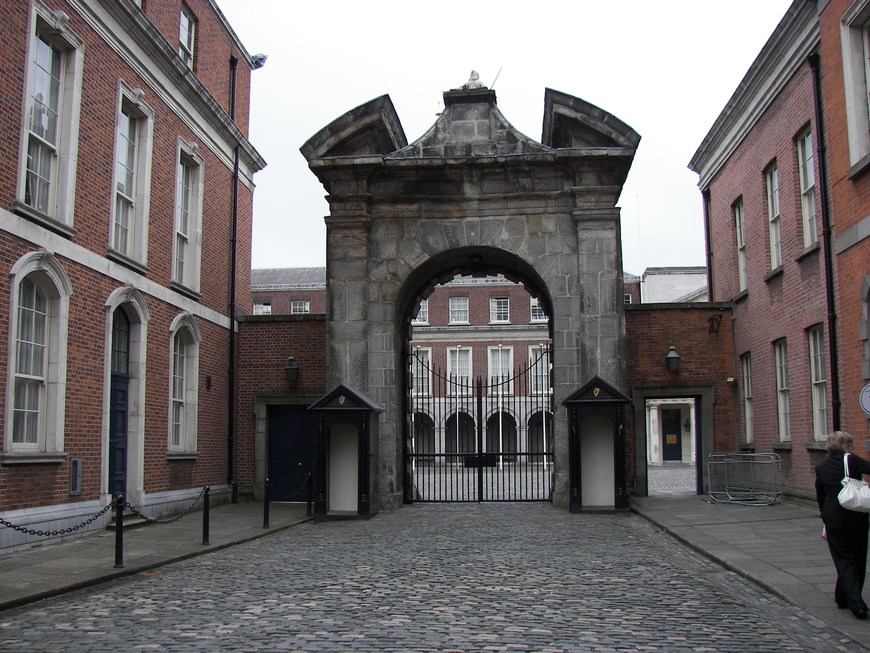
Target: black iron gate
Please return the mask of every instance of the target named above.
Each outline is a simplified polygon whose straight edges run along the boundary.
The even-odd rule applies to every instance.
[[[409,357],[409,435],[406,447],[407,479],[407,500],[417,502],[546,501],[551,500],[553,460],[553,416],[549,350],[545,347],[532,347],[528,367],[492,376],[487,381],[482,377],[472,378],[466,373],[472,352],[466,347],[464,356],[454,355],[448,350],[448,372],[432,368],[430,350],[418,348]],[[500,369],[505,358],[491,355],[489,359],[498,361]]]

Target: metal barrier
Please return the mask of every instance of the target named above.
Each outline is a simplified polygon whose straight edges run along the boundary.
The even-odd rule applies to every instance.
[[[782,468],[780,455],[773,453],[750,453],[731,452],[709,454],[707,462],[708,467],[709,495],[713,502],[726,502],[747,505],[771,505],[779,502],[783,493]]]
[[[54,537],[70,534],[89,525],[113,508],[116,510],[115,527],[115,568],[123,568],[123,552],[124,510],[128,509],[134,514],[149,523],[158,524],[168,524],[176,522],[190,513],[202,499],[203,503],[202,545],[209,545],[210,515],[210,486],[205,486],[199,495],[185,511],[175,517],[163,520],[148,517],[126,501],[124,495],[118,495],[100,511],[79,524],[68,528],[48,531],[33,529],[17,525],[0,518],[0,526],[7,527],[22,533],[39,537]]]

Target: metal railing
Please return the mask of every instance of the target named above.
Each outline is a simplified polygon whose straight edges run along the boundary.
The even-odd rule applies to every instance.
[[[782,468],[780,455],[773,453],[753,453],[728,452],[709,454],[707,462],[708,467],[709,495],[713,502],[726,502],[747,505],[771,505],[780,501],[783,493]]]
[[[127,508],[133,514],[150,524],[170,524],[178,521],[192,512],[199,502],[203,500],[202,545],[209,545],[210,531],[210,486],[205,486],[197,497],[189,507],[181,513],[169,519],[150,518],[125,500],[124,495],[119,495],[110,502],[98,512],[76,525],[64,529],[50,530],[33,529],[12,523],[0,517],[0,525],[28,535],[39,537],[57,537],[73,533],[91,524],[112,509],[116,510],[115,525],[115,568],[124,568],[124,515]]]

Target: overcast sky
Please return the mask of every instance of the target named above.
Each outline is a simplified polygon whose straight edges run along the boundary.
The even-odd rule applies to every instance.
[[[479,71],[481,82],[495,89],[500,110],[519,131],[536,140],[541,140],[544,92],[547,87],[581,98],[611,113],[639,132],[642,139],[621,198],[624,271],[639,275],[648,267],[705,265],[701,196],[688,162],[790,4],[790,0],[541,0],[537,2],[446,0],[435,2],[396,0],[297,2],[289,0],[216,0],[250,54],[268,54],[266,66],[252,73],[251,140],[269,165],[255,176],[253,268],[325,266],[325,192],[298,150],[304,142],[338,116],[380,95],[390,94],[409,142],[417,140],[434,123],[442,106],[442,92],[463,85],[472,69]]]

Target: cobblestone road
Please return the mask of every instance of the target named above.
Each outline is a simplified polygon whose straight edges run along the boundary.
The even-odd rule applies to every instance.
[[[625,514],[569,514],[545,504],[447,504],[414,506],[366,520],[307,524],[255,541],[127,579],[0,614],[0,651],[381,651],[537,651],[547,653],[566,651],[859,651],[859,647],[804,612],[756,589],[753,585],[696,555],[636,516]]]

